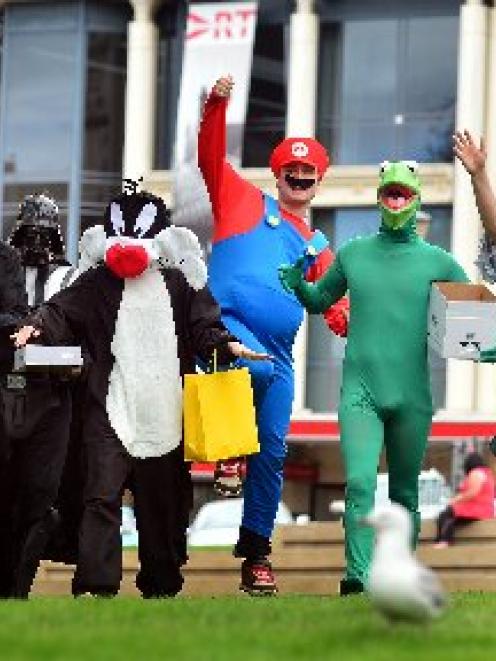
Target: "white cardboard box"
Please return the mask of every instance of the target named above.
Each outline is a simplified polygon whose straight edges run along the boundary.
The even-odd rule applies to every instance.
[[[73,367],[81,367],[83,363],[81,351],[81,347],[77,346],[45,346],[33,344],[29,344],[16,350],[14,356],[14,371],[24,372],[37,371],[49,371],[66,370]]]
[[[428,316],[428,344],[437,353],[444,358],[453,358],[469,360],[479,360],[480,352],[496,346],[496,298],[486,286],[477,284],[445,282],[438,282],[432,284]]]

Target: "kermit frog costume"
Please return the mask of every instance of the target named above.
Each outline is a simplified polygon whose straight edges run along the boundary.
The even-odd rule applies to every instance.
[[[339,251],[333,264],[315,285],[304,281],[300,259],[292,266],[282,266],[279,270],[283,286],[292,291],[310,313],[319,314],[349,291],[351,309],[339,410],[342,449],[347,483],[344,520],[345,532],[346,574],[341,583],[341,595],[362,591],[367,578],[373,543],[372,531],[361,525],[361,520],[373,506],[380,452],[385,445],[389,474],[389,498],[404,506],[411,514],[414,525],[414,544],[417,540],[420,524],[418,505],[418,480],[433,413],[427,353],[427,316],[431,284],[436,281],[467,282],[467,275],[450,254],[418,237],[416,232],[415,215],[420,206],[420,183],[415,162],[385,162],[381,167],[377,200],[383,221],[377,234],[352,240]]]

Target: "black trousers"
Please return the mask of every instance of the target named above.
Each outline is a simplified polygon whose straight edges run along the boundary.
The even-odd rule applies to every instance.
[[[83,494],[86,477],[84,471],[84,462],[82,438],[84,422],[86,416],[87,386],[85,379],[78,379],[71,384],[72,412],[68,445],[66,458],[59,489],[57,501],[55,506],[59,516],[59,521],[54,533],[51,537],[43,555],[44,559],[75,565],[77,561],[79,527],[81,523],[83,510]]]
[[[29,377],[25,390],[10,390],[3,386],[0,390],[0,399],[2,407],[2,429],[0,440],[0,597],[14,596],[27,597],[54,520],[52,516],[66,455],[71,415],[71,403],[70,388],[69,384],[43,379],[30,381]]]
[[[78,563],[73,582],[73,591],[75,595],[87,592],[94,594],[113,595],[118,592],[122,576],[122,549],[120,531],[122,494],[126,485],[133,491],[139,540],[139,552],[140,570],[135,583],[144,597],[157,597],[172,596],[180,592],[183,582],[181,567],[186,561],[186,532],[192,501],[192,486],[188,465],[184,462],[182,446],[162,457],[139,459],[131,457],[124,448],[110,425],[106,412],[96,405],[89,410],[84,437],[84,451],[87,479],[84,496],[84,509],[79,535]]]
[[[455,530],[478,519],[457,517],[456,516],[452,507],[449,506],[439,514],[437,525],[437,535],[436,542],[446,542],[451,543],[454,538]]]

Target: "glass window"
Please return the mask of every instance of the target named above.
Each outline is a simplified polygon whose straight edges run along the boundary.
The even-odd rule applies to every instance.
[[[287,53],[286,26],[291,12],[288,2],[261,1],[259,7],[256,30],[248,105],[245,126],[242,165],[246,167],[267,167],[271,150],[285,137],[286,111],[286,77]]]
[[[74,82],[77,52],[77,41],[75,33],[55,31],[46,28],[41,32],[21,32],[9,35],[8,52],[5,57],[7,90],[6,90],[4,126],[4,171],[6,176],[27,178],[42,174],[66,178],[71,168],[71,151],[73,140],[73,116],[75,111],[76,89]]]
[[[448,251],[450,250],[451,238],[452,207],[436,206],[423,206],[422,210],[429,214],[431,218],[426,235],[426,240]]]
[[[124,135],[124,114],[123,103],[126,79],[126,34],[89,33],[88,42],[87,81],[85,118],[84,169],[105,173],[120,173],[122,168],[122,154]]]
[[[3,46],[4,32],[4,17],[3,10],[0,9],[0,74],[1,72],[3,67],[2,66],[3,52],[4,44]],[[1,83],[1,78],[0,81]]]
[[[80,182],[74,183],[77,121],[80,109],[81,87],[82,3],[8,5],[5,9],[4,44],[2,63],[1,134],[0,151],[0,183],[2,195],[2,209],[3,235],[7,236],[17,214],[19,204],[25,194],[45,191],[56,199],[61,211],[60,219],[64,235],[70,236],[67,220],[73,194]],[[69,213],[72,225],[77,219],[78,209]]]
[[[132,3],[90,2],[85,2],[86,23],[88,31],[93,33],[97,32],[126,34],[128,22],[133,19],[133,11],[131,7]]]
[[[348,3],[320,3],[322,16],[319,70],[318,136],[330,150],[335,163],[346,164],[376,163],[386,159],[410,158],[426,162],[452,161],[450,135],[454,127],[456,92],[458,34],[458,2],[437,2],[437,11],[428,10],[424,2],[392,3],[388,8],[376,3],[358,3],[353,0]]]
[[[9,14],[9,29],[27,31],[31,30],[40,31],[46,30],[48,25],[53,30],[59,30],[76,29],[78,24],[78,17],[80,9],[80,2],[53,2],[37,3],[31,2],[24,4],[17,3],[14,11]]]
[[[400,119],[404,122],[399,126],[398,135],[400,156],[427,162],[450,162],[452,158],[451,136],[454,128],[456,97],[456,75],[458,40],[458,18],[454,16],[417,18],[409,20],[404,26],[405,34],[405,54],[402,63],[405,67],[405,84],[401,86],[403,115]]]
[[[83,222],[81,228],[82,232],[89,225],[101,221],[102,212],[110,197],[114,195],[121,189],[122,157],[124,138],[124,103],[126,76],[127,41],[125,32],[90,32],[88,36],[87,82],[85,104],[85,126],[83,180],[81,200]],[[93,217],[95,222],[87,222],[87,217]]]
[[[155,158],[155,169],[170,169],[172,162],[175,134],[177,110],[177,102],[179,97],[183,50],[184,32],[186,21],[186,3],[178,3],[174,5],[166,5],[158,12],[157,21],[159,28],[158,62],[157,83],[157,100]]]
[[[306,378],[306,407],[316,412],[334,412],[338,410],[341,382],[341,373],[346,341],[330,333],[321,315],[309,315],[308,322]],[[347,241],[358,236],[369,235],[377,231],[380,219],[376,208],[349,208],[336,210],[324,209],[313,210],[313,226],[323,232],[329,238],[332,250],[336,251]],[[452,207],[424,207],[424,210],[431,214],[432,218],[426,240],[449,250],[451,227]],[[445,398],[445,361],[436,355],[430,353],[432,391],[435,409],[444,408]]]
[[[324,412],[337,411],[341,384],[341,371],[346,343],[344,339],[337,337],[329,331],[321,315],[308,315],[308,323],[306,377],[306,407],[316,412]],[[357,236],[370,234],[377,231],[379,223],[377,209],[359,209],[315,209],[312,214],[313,227],[322,231],[329,239],[331,249],[335,252],[348,240]]]
[[[122,153],[124,130],[124,99],[126,64],[126,25],[131,11],[123,5],[106,5],[80,0],[76,2],[13,4],[6,7],[5,14],[4,50],[2,60],[3,80],[1,106],[0,183],[3,187],[4,235],[8,234],[23,195],[42,190],[55,197],[62,212],[61,219],[71,258],[76,258],[78,233],[81,216],[88,225],[88,218],[100,219],[104,205],[110,196],[121,188]]]

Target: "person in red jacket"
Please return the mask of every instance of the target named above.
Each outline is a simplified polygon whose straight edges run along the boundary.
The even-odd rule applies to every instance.
[[[278,199],[274,199],[241,177],[226,160],[226,108],[234,84],[231,76],[225,76],[216,82],[205,104],[198,139],[198,162],[209,193],[214,219],[212,251],[209,266],[209,286],[221,307],[223,323],[250,348],[265,349],[274,359],[250,367],[261,449],[259,453],[248,458],[244,495],[243,519],[234,553],[236,557],[244,558],[240,588],[251,594],[274,594],[277,589],[269,560],[271,536],[282,490],[282,474],[294,389],[292,350],[294,339],[303,318],[303,308],[294,296],[285,292],[278,278],[278,265],[303,255],[308,258],[306,276],[311,281],[318,280],[332,263],[333,257],[322,234],[312,232],[307,217],[310,206],[329,165],[329,157],[324,147],[315,139],[302,137],[287,138],[274,148],[270,160],[270,167],[276,179]],[[345,336],[347,328],[348,302],[344,299],[325,312],[326,322],[334,333]],[[227,492],[235,493],[240,482],[239,463],[222,462],[216,469],[217,485],[224,483]]]
[[[458,492],[451,500],[447,508],[438,516],[436,548],[445,548],[453,541],[455,529],[471,521],[489,519],[494,517],[495,482],[492,470],[478,453],[472,452],[465,457],[464,467],[465,477],[459,485]]]

